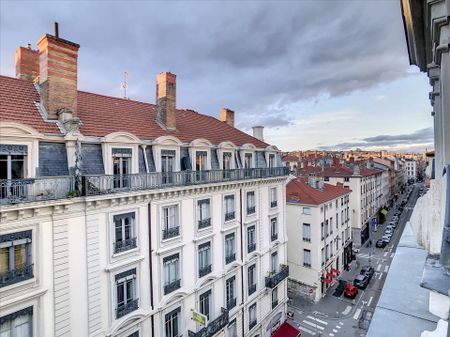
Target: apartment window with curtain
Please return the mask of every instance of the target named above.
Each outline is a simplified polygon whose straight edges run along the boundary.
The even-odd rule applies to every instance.
[[[230,233],[225,236],[225,260],[226,264],[228,264],[234,261],[235,261],[236,257],[235,240],[235,233]]]
[[[278,306],[278,287],[275,287],[272,291],[271,295],[272,299],[272,309],[273,309]]]
[[[303,252],[303,266],[306,267],[310,268],[311,266],[311,251],[306,249],[304,249]]]
[[[168,294],[180,288],[181,284],[180,275],[180,263],[179,254],[174,254],[163,258],[164,278],[164,295]]]
[[[182,336],[181,329],[180,324],[181,326],[181,309],[180,307],[166,314],[164,318],[165,318],[164,324],[165,332],[165,337],[180,337]]]
[[[250,253],[256,250],[256,230],[254,225],[247,227],[247,252]]]
[[[237,337],[237,328],[236,321],[235,319],[229,323],[227,329],[227,333],[226,337]]]
[[[270,272],[273,274],[277,273],[279,268],[278,261],[278,254],[277,252],[273,252],[271,255],[270,266]]]
[[[233,276],[226,280],[226,307],[229,311],[230,310],[236,306],[236,280],[235,276]]]
[[[253,164],[253,154],[251,153],[245,153],[244,158],[244,168],[247,169],[252,168]]]
[[[161,150],[161,166],[162,184],[169,184],[173,183],[173,174],[175,167],[175,159],[176,151],[174,150]]]
[[[303,241],[307,242],[311,242],[311,228],[310,224],[306,223],[303,223]]]
[[[179,236],[180,232],[179,219],[179,214],[178,205],[173,205],[162,208],[163,218],[163,240],[164,240]]]
[[[207,151],[196,151],[196,179],[198,181],[206,181],[207,179],[207,173],[202,171],[207,171]]]
[[[114,228],[114,250],[113,248],[115,254],[123,252],[137,247],[137,243],[135,218],[135,212],[128,212],[130,213],[119,214],[113,216]]]
[[[225,221],[227,221],[235,219],[235,204],[234,195],[226,195],[224,199],[224,204],[225,212],[224,217],[225,215]]]
[[[256,264],[254,264],[248,267],[248,294],[249,296],[255,292],[256,290]]]
[[[23,309],[7,315],[0,317],[0,337],[33,337],[33,307],[28,307]]]
[[[128,314],[133,311],[138,309],[138,301],[136,291],[137,291],[136,268],[115,275],[116,301],[116,320]]]
[[[202,277],[212,272],[211,255],[211,242],[207,242],[198,246],[198,257],[199,269],[198,274],[199,272],[199,277]]]
[[[211,302],[211,290],[209,290],[199,296],[199,305],[200,313],[204,315],[210,320]]]
[[[271,168],[276,167],[275,158],[275,154],[269,154],[268,167]]]
[[[125,188],[130,186],[130,178],[129,174],[131,174],[131,165],[132,149],[126,148],[113,148],[112,151],[114,182],[114,188]]]
[[[270,188],[270,207],[273,208],[277,206],[277,189],[275,186],[274,188]]]
[[[256,302],[249,307],[249,330],[250,330],[255,326],[257,325],[257,319],[256,306]]]
[[[204,200],[199,200],[197,203],[198,223],[198,228],[201,229],[210,227],[211,225],[210,199],[202,199]]]
[[[271,241],[274,241],[278,239],[278,231],[277,218],[273,218],[270,220],[271,226]]]
[[[256,210],[255,196],[255,192],[253,191],[249,192],[247,192],[247,215],[254,214]]]
[[[30,230],[1,235],[0,236],[0,288],[6,286],[27,280],[33,278],[32,239],[32,231]]]

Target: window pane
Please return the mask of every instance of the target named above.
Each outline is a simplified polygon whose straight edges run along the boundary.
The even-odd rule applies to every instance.
[[[18,268],[23,267],[26,265],[26,249],[25,244],[20,244],[22,245],[18,245],[14,246],[14,268]]]
[[[24,157],[22,156],[11,156],[11,179],[19,179],[24,178]]]
[[[0,249],[0,272],[5,272],[9,271],[9,247],[5,247]]]

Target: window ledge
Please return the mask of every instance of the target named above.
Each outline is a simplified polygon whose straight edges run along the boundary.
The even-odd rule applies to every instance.
[[[194,237],[193,242],[195,243],[202,240],[209,238],[211,238],[215,236],[214,232],[211,231],[199,233]]]
[[[431,291],[434,291],[441,294],[446,296],[450,296],[449,290],[450,280],[450,275],[445,272],[439,262],[439,255],[429,254],[426,259],[423,272],[422,279],[420,286]]]
[[[137,255],[139,256],[135,256],[131,257],[130,255],[130,259],[124,260],[121,261],[113,264],[109,264],[105,267],[105,271],[110,272],[128,265],[133,264],[137,262],[141,261],[145,259],[145,256],[143,255]]]

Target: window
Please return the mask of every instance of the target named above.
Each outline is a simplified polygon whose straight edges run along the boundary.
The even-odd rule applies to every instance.
[[[173,183],[173,173],[175,166],[175,154],[176,154],[175,150],[161,150],[161,168],[162,180],[162,184],[169,184]]]
[[[321,222],[321,240],[324,240],[325,236],[324,226],[324,222]]]
[[[256,209],[255,204],[255,192],[253,191],[251,192],[247,192],[247,215],[254,214]]]
[[[210,273],[211,273],[212,269],[211,260],[211,247],[210,242],[209,242],[199,245],[198,251],[199,269],[199,277],[202,277]]]
[[[303,207],[303,214],[308,215],[312,214],[311,213],[311,208],[309,207]]]
[[[229,170],[231,169],[232,157],[232,153],[230,152],[223,152],[222,164],[223,170]]]
[[[236,290],[236,281],[235,276],[232,276],[232,277],[226,280],[226,307],[229,311],[230,310],[236,306],[236,298],[235,294]]]
[[[256,290],[256,265],[254,264],[248,267],[248,294],[249,296],[255,292]]]
[[[277,206],[277,188],[270,188],[270,206],[273,208]]]
[[[329,177],[327,176],[325,176],[324,179],[324,181],[329,181]]]
[[[179,236],[179,230],[178,209],[178,205],[171,205],[173,206],[163,207],[163,240]]]
[[[211,226],[210,204],[210,199],[202,199],[204,200],[200,200],[197,202],[198,222],[198,228],[201,229]]]
[[[339,205],[338,204],[338,199],[336,199],[335,203],[337,204],[335,205],[337,209]]]
[[[138,300],[136,297],[136,269],[133,269],[120,273],[115,276],[116,300],[116,320],[128,314],[133,311],[138,309]]]
[[[311,242],[311,228],[310,224],[304,223],[303,224],[303,241],[307,242]]]
[[[168,294],[180,288],[181,284],[180,279],[180,269],[179,254],[176,254],[163,258],[164,278],[164,295]]]
[[[251,330],[255,325],[256,327],[257,322],[256,307],[256,303],[255,303],[249,307],[249,330]]]
[[[26,175],[26,165],[27,146],[23,145],[6,145],[0,144],[0,179],[23,179]],[[18,151],[13,151],[15,147]]]
[[[341,210],[341,227],[344,223],[344,210]]]
[[[131,249],[136,248],[137,244],[136,234],[135,217],[135,212],[131,212],[127,213],[113,216],[115,237],[114,238],[114,252],[115,254],[123,252]]]
[[[181,337],[180,330],[180,316],[181,308],[178,308],[174,310],[165,315],[165,337]]]
[[[252,168],[253,164],[252,166],[252,153],[245,153],[244,158],[244,168],[247,169]]]
[[[132,149],[126,148],[112,148],[113,165],[114,183],[114,188],[125,188],[130,186],[130,178],[129,174],[131,173],[131,163]]]
[[[275,154],[269,154],[269,158],[268,165],[269,168],[272,168],[276,166],[275,163]]]
[[[329,225],[329,220],[326,220],[325,223],[325,233],[327,238],[329,235],[329,230],[328,223]]]
[[[196,151],[196,171],[203,171],[207,170],[207,151]]]
[[[325,247],[325,256],[327,262],[329,258],[329,246],[328,243]]]
[[[349,177],[344,177],[344,181],[347,182],[349,182]]]
[[[227,333],[226,337],[237,337],[237,328],[236,321],[235,319],[228,324]]]
[[[336,213],[336,229],[338,229],[339,223],[339,213]]]
[[[303,266],[310,268],[311,266],[311,251],[306,249],[304,249],[303,252]]]
[[[272,291],[272,309],[274,309],[277,305],[278,307],[278,289],[276,286]]]
[[[279,253],[275,252],[271,254],[270,268],[270,272],[273,274],[277,273],[278,271],[278,254]]]
[[[228,264],[234,261],[235,261],[236,257],[235,248],[235,233],[230,233],[232,234],[227,234],[225,237],[225,260],[226,264]]]
[[[333,234],[333,217],[330,217],[329,227],[330,231],[330,234]]]
[[[33,307],[29,307],[8,315],[0,317],[0,336],[5,337],[32,337],[33,325]]]
[[[321,250],[321,265],[323,266],[325,263],[325,252],[323,247]]]
[[[32,230],[18,232],[2,235],[0,235],[0,287],[3,287],[29,279],[33,278],[32,247]]]
[[[255,226],[253,225],[254,226],[249,226],[247,229],[247,252],[250,253],[256,250],[256,237]]]
[[[204,315],[208,318],[209,321],[210,317],[211,297],[211,290],[208,290],[208,291],[204,293],[199,296],[199,305],[200,313]]]
[[[277,218],[272,218],[271,221],[271,241],[274,241],[278,239],[278,233]]]
[[[225,221],[233,220],[235,217],[235,216],[234,195],[227,195],[224,200],[225,206]]]
[[[335,240],[336,248],[336,254],[338,252],[339,248],[338,243],[339,245],[339,241],[338,238],[339,238],[338,236]]]

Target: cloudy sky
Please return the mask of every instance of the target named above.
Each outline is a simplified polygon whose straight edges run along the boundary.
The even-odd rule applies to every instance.
[[[2,75],[14,76],[14,50],[18,46],[34,45],[44,32],[52,33],[52,21],[59,21],[60,37],[79,43],[79,89],[114,96],[121,96],[120,86],[124,71],[128,71],[128,97],[150,103],[155,101],[155,75],[164,70],[177,74],[177,108],[188,108],[217,117],[221,106],[236,110],[236,125],[249,133],[252,125],[265,125],[265,140],[285,150],[350,148],[389,149],[417,151],[433,147],[431,108],[428,99],[429,84],[426,76],[419,73],[416,67],[409,66],[399,1],[328,1],[271,1],[249,2],[220,1],[162,2],[136,1],[46,2],[0,1],[0,71]]]

